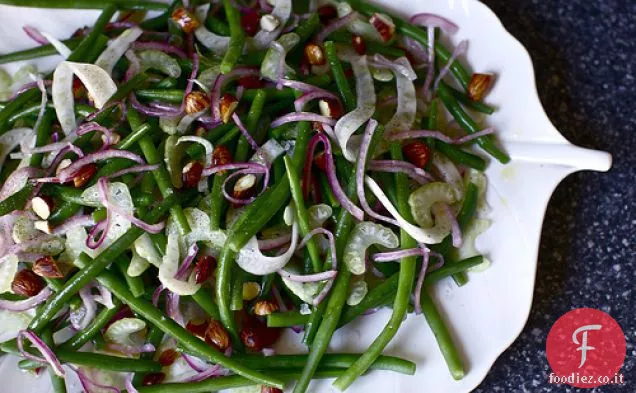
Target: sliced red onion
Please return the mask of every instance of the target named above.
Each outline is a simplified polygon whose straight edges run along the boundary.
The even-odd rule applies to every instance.
[[[145,161],[138,155],[129,151],[125,150],[110,149],[89,154],[81,158],[73,163],[68,167],[61,171],[58,176],[61,182],[65,182],[73,178],[77,171],[86,165],[92,163],[113,158],[124,158],[141,164],[145,164]]]
[[[184,259],[182,263],[176,273],[174,278],[178,280],[184,280],[188,275],[191,265],[199,250],[199,248],[195,242],[190,246]]]
[[[12,101],[13,100],[26,91],[32,89],[36,87],[38,87],[38,81],[34,81],[36,82],[30,82],[23,85],[18,89],[10,95],[8,101]],[[45,87],[50,87],[52,84],[52,80],[43,80],[43,83]]]
[[[133,384],[133,378],[135,374],[133,373],[127,373],[125,379],[125,388],[127,392],[128,393],[139,393],[139,392],[135,387]]]
[[[210,365],[205,362],[197,357],[188,354],[184,352],[180,354],[185,361],[193,370],[198,372],[199,373],[203,372],[209,369]]]
[[[346,15],[331,22],[324,28],[315,35],[315,41],[320,44],[332,33],[344,27],[345,27],[357,18],[359,14],[355,11],[349,13]]]
[[[314,274],[302,275],[294,274],[287,271],[281,268],[277,273],[282,277],[287,279],[291,281],[302,282],[315,282],[328,280],[332,280],[337,276],[338,272],[337,270],[330,270]]]
[[[107,210],[107,215],[105,220],[99,222],[94,225],[89,232],[86,241],[86,246],[91,249],[94,250],[100,247],[103,243],[107,236],[107,232],[110,225],[110,214]],[[95,239],[96,234],[100,234],[99,238]]]
[[[134,93],[130,93],[129,98],[130,102],[133,107],[134,108],[141,113],[147,116],[156,117],[176,117],[181,115],[183,111],[177,110],[172,111],[156,109],[152,107],[143,104],[139,102]]]
[[[304,181],[311,182],[311,167],[316,147],[318,143],[322,143],[324,145],[326,158],[326,174],[331,188],[336,198],[342,207],[346,209],[353,217],[361,221],[364,217],[364,212],[351,201],[343,190],[338,181],[330,143],[328,138],[323,134],[316,134],[310,141],[307,152],[307,158],[305,161],[304,175],[305,173]]]
[[[245,175],[259,173],[265,173],[265,178],[262,191],[266,190],[269,180],[269,168],[266,168],[264,172],[260,170],[256,171],[249,169],[244,169],[237,171],[226,178],[223,183],[222,188],[222,192],[226,200],[238,205],[245,205],[250,203],[256,199],[256,196],[251,197],[246,199],[239,199],[235,198],[228,193],[226,189],[226,185],[234,179],[234,178]]]
[[[211,111],[213,120],[221,120],[220,105],[221,91],[232,80],[249,76],[260,76],[260,72],[258,69],[242,67],[234,69],[226,74],[219,74],[216,79],[210,95],[211,99]]]
[[[421,256],[425,253],[421,247],[415,247],[417,248],[406,249],[394,251],[379,253],[374,254],[372,258],[374,262],[391,262],[400,260],[404,258],[415,256]]]
[[[413,24],[418,25],[424,26],[428,27],[439,28],[444,32],[450,34],[455,34],[459,29],[457,25],[451,21],[439,15],[428,13],[419,13],[412,16],[409,21]]]
[[[102,194],[102,203],[106,209],[116,213],[120,215],[129,221],[134,225],[142,229],[147,232],[155,234],[161,232],[165,227],[165,222],[161,222],[156,224],[149,224],[137,218],[132,214],[125,211],[115,204],[111,203],[108,198],[108,184],[106,178],[100,178],[98,182],[99,187]]]
[[[36,168],[28,167],[23,167],[11,173],[2,186],[0,190],[0,201],[2,201],[20,190],[28,183],[28,179],[37,177],[41,175],[42,171]]]
[[[114,393],[121,393],[121,390],[113,386],[107,385],[103,385],[96,382],[87,376],[86,373],[79,368],[74,366],[70,365],[71,369],[76,372],[82,386],[86,393],[91,393],[95,391],[91,387],[97,388],[99,390],[106,390],[110,391]]]
[[[335,120],[329,117],[323,116],[315,113],[309,112],[295,112],[280,117],[272,122],[270,126],[274,128],[287,123],[292,122],[308,121],[313,122],[318,122],[333,126],[337,123]]]
[[[152,298],[152,303],[156,308],[158,305],[160,296],[164,289],[165,289],[163,285],[159,285],[155,290],[153,293]]]
[[[37,361],[48,363],[57,376],[63,377],[65,373],[60,362],[52,351],[34,332],[27,330],[23,330],[18,333],[17,340],[18,349],[25,358]],[[35,349],[41,353],[42,357],[35,356],[26,351],[24,347],[24,340],[25,338],[32,344]]]
[[[185,324],[183,316],[180,310],[180,296],[170,291],[167,291],[166,298],[166,303],[167,315],[178,324],[182,326]]]
[[[79,295],[82,301],[84,313],[77,319],[71,317],[71,323],[74,328],[79,331],[85,329],[94,318],[96,314],[97,307],[95,297],[91,292],[92,288],[92,284],[88,286],[84,287],[79,291]]]
[[[185,109],[186,97],[193,91],[194,81],[197,77],[200,64],[198,55],[195,52],[192,56],[192,70],[184,91],[184,95],[180,110],[181,109],[182,113]]]
[[[294,30],[298,27],[301,17],[297,14],[293,13],[295,14],[292,14],[292,18],[291,22],[287,23],[287,24],[283,30],[282,33],[286,33],[290,32]]]
[[[393,160],[373,160],[368,163],[367,169],[370,171],[374,171],[396,173],[405,173],[414,180],[421,184],[425,184],[435,179],[428,173],[422,169],[408,162]]]
[[[329,280],[319,294],[314,298],[312,302],[314,306],[316,306],[320,304],[326,297],[329,293],[335,281],[336,280]]]
[[[453,247],[458,248],[462,245],[462,232],[456,217],[451,208],[446,204],[444,204],[444,210],[450,221],[451,225],[451,229],[452,241]]]
[[[422,87],[422,95],[426,101],[431,101],[431,87],[435,70],[435,49],[434,51],[435,39],[429,39],[428,42],[427,53],[428,51],[428,66],[425,81]],[[427,37],[435,37],[435,27],[429,26],[427,29]]]
[[[55,227],[52,232],[53,235],[63,235],[67,233],[71,229],[75,227],[80,226],[84,227],[91,226],[95,224],[95,222],[91,214],[86,215],[77,215],[70,218],[66,220],[61,224]]]
[[[225,373],[222,367],[219,364],[212,366],[200,373],[190,377],[186,378],[182,381],[183,383],[196,382],[204,381],[204,380],[221,376],[223,376]]]
[[[159,50],[165,53],[173,54],[183,59],[187,58],[186,53],[180,48],[174,45],[170,44],[166,42],[156,42],[158,41],[144,42],[137,41],[132,44],[132,49],[139,50],[150,49],[154,49]]]
[[[37,43],[41,45],[45,45],[49,43],[49,42],[40,32],[40,31],[33,27],[28,25],[24,25],[22,29],[27,35],[30,38]]]
[[[290,233],[272,239],[258,240],[259,249],[262,251],[268,251],[276,249],[290,243],[291,239],[291,233]]]
[[[129,167],[116,172],[106,177],[106,178],[110,179],[119,177],[123,176],[127,174],[147,172],[156,170],[160,168],[161,164],[156,164],[152,165],[141,165]]]
[[[278,82],[284,87],[287,87],[307,93],[312,92],[318,90],[323,92],[328,93],[326,90],[322,89],[310,84],[303,82],[295,80],[284,79]]]
[[[405,49],[412,55],[417,62],[418,63],[413,65],[419,68],[422,63],[428,62],[428,55],[427,51],[419,42],[415,40],[410,37],[404,37],[403,41]]]
[[[378,124],[376,120],[370,119],[364,131],[360,147],[358,160],[356,166],[356,174],[355,178],[356,184],[356,190],[359,201],[366,214],[378,220],[386,222],[393,225],[398,225],[397,221],[389,217],[384,216],[375,212],[369,205],[366,198],[364,187],[365,165],[366,167],[367,157],[372,136]]]
[[[239,129],[254,151],[258,151],[260,146],[258,145],[244,125],[237,114],[236,113],[236,112],[232,114],[232,118]]]
[[[337,270],[337,256],[336,251],[335,238],[333,232],[328,230],[324,228],[319,227],[312,230],[306,235],[299,244],[297,249],[301,249],[306,246],[309,240],[314,236],[320,234],[327,236],[330,247],[331,256],[330,256],[332,268],[333,270]]]
[[[113,299],[112,294],[108,289],[101,284],[97,283],[96,287],[101,295],[95,296],[95,300],[99,303],[100,303],[104,306],[109,309],[111,309],[115,308],[115,304],[113,303]]]
[[[27,299],[18,301],[0,300],[0,309],[9,311],[14,312],[20,312],[29,310],[34,308],[45,301],[50,297],[53,292],[50,288],[46,287],[38,293],[38,294]]]
[[[205,167],[202,173],[202,176],[210,176],[218,172],[229,170],[237,170],[248,169],[254,171],[251,173],[266,173],[268,170],[266,166],[262,164],[258,163],[248,163],[234,163],[214,166],[206,168]]]
[[[468,40],[462,40],[457,46],[446,64],[441,70],[434,84],[434,90],[438,89],[440,83],[450,70],[450,68],[456,59],[460,56],[466,53],[468,46]]]
[[[156,348],[153,344],[149,343],[138,346],[123,345],[123,344],[108,343],[107,346],[108,349],[127,355],[137,355],[142,353],[146,353],[155,352]]]
[[[422,314],[421,303],[421,294],[423,287],[425,277],[430,259],[430,250],[423,246],[422,249],[422,254],[423,258],[420,271],[418,277],[414,291],[414,305],[416,314]]]
[[[141,71],[141,64],[139,59],[137,55],[131,50],[127,50],[125,53],[125,57],[129,62],[129,66],[126,71],[124,81],[128,81],[131,79]]]
[[[114,139],[113,132],[109,129],[98,124],[94,122],[89,122],[83,124],[77,128],[76,133],[79,136],[84,135],[90,132],[99,132],[103,133],[106,138],[105,147],[109,146],[114,144]]]
[[[259,7],[262,8],[260,9],[266,13],[272,13],[270,12],[274,9],[273,8],[269,3],[268,0],[258,0]]]
[[[327,99],[331,100],[340,101],[338,96],[331,92],[321,89],[316,89],[306,93],[302,96],[294,101],[294,105],[296,112],[301,112],[306,104],[311,101],[317,99]]]

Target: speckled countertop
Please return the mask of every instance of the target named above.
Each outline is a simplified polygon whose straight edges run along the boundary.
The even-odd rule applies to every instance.
[[[596,393],[636,392],[636,72],[636,0],[483,0],[501,19],[506,28],[528,48],[534,62],[540,98],[550,118],[566,138],[575,144],[610,152],[614,158],[613,169],[608,173],[583,172],[568,177],[558,188],[552,198],[545,219],[540,250],[534,302],[527,325],[513,346],[501,355],[486,379],[475,392],[535,393],[592,391]],[[552,324],[567,311],[581,307],[599,308],[614,317],[625,331],[627,342],[627,358],[622,371],[627,383],[623,386],[604,386],[593,390],[549,385],[546,378],[550,371],[545,354],[545,340]]]

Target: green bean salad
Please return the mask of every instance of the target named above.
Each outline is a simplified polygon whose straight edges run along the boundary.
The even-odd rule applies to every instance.
[[[485,198],[487,156],[506,164],[510,158],[497,144],[493,128],[483,127],[480,120],[495,110],[484,102],[495,76],[470,72],[458,60],[468,49],[466,40],[448,49],[439,38],[456,34],[459,26],[439,15],[422,13],[405,20],[364,1],[232,0],[159,2],[135,0],[0,0],[0,4],[28,7],[102,9],[96,21],[65,39],[26,25],[23,32],[38,45],[30,49],[0,55],[1,64],[53,56],[60,60],[55,69],[42,71],[30,63],[12,76],[0,69],[0,337],[0,352],[20,356],[19,367],[35,374],[48,373],[54,393],[75,391],[70,380],[78,381],[84,392],[143,393],[206,392],[251,386],[257,392],[305,392],[314,378],[334,378],[333,387],[343,391],[372,369],[413,375],[417,366],[411,360],[382,355],[408,314],[430,326],[453,379],[463,379],[466,370],[459,349],[429,292],[434,284],[446,279],[465,286],[468,271],[486,268],[489,261],[476,251],[474,241],[490,224],[478,215]],[[326,353],[337,329],[388,306],[391,319],[364,353]],[[289,355],[275,352],[284,330],[289,328],[306,346],[304,353]]]

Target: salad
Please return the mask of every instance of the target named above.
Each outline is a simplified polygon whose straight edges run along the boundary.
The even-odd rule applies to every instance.
[[[478,215],[486,187],[487,155],[505,164],[510,158],[496,144],[494,129],[480,126],[477,118],[494,112],[483,100],[493,83],[494,75],[468,72],[458,60],[469,48],[466,40],[449,50],[439,42],[442,35],[455,35],[459,26],[435,14],[416,14],[406,21],[364,1],[236,0],[155,2],[135,0],[0,0],[0,4],[53,8],[102,8],[97,22],[62,40],[30,25],[23,29],[39,46],[0,56],[0,64],[54,55],[61,59],[54,70],[40,71],[30,64],[12,76],[0,71],[0,302],[2,353],[20,356],[19,368],[37,374],[48,372],[55,393],[67,392],[67,382],[76,376],[85,392],[206,392],[251,386],[259,392],[280,392],[287,386],[303,393],[315,378],[335,378],[334,387],[343,391],[371,369],[413,374],[417,365],[408,360],[382,354],[408,314],[431,327],[452,377],[461,380],[466,369],[429,290],[436,282],[452,278],[458,286],[467,284],[466,271],[485,268],[489,262],[475,250],[474,239],[490,225]],[[326,353],[335,330],[385,307],[393,309],[387,325],[364,353]],[[274,348],[284,329],[292,329],[307,346],[305,354],[278,354]]]

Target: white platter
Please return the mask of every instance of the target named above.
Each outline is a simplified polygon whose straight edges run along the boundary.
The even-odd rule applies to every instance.
[[[458,382],[452,380],[430,331],[422,316],[409,316],[396,338],[387,349],[387,353],[406,357],[418,363],[417,374],[412,377],[385,372],[374,372],[360,379],[350,388],[349,392],[415,393],[425,391],[437,393],[463,393],[471,391],[482,381],[497,358],[518,336],[526,322],[531,307],[541,229],[545,210],[550,197],[559,182],[573,172],[583,170],[607,171],[611,165],[611,156],[606,153],[575,147],[562,137],[547,117],[538,98],[531,59],[521,44],[507,32],[495,14],[483,4],[475,0],[416,1],[412,0],[376,0],[402,16],[423,12],[433,12],[449,18],[461,27],[453,42],[468,38],[470,44],[466,62],[472,70],[497,74],[497,82],[486,101],[500,109],[488,119],[488,124],[496,127],[505,148],[514,160],[507,167],[491,161],[487,174],[489,181],[487,200],[491,208],[489,216],[494,225],[478,240],[478,248],[492,260],[492,267],[482,273],[470,273],[470,283],[459,289],[449,281],[440,283],[435,289],[438,304],[460,347],[468,369],[466,377]],[[60,37],[66,37],[80,26],[91,25],[99,12],[22,9],[0,6],[0,54],[32,46],[21,30],[22,25],[29,24]],[[389,315],[388,310],[368,316],[337,333],[331,345],[331,350],[363,351],[382,328]],[[0,362],[0,375],[3,393],[48,392],[48,378],[35,379],[17,371],[14,360],[8,359]],[[312,392],[331,392],[330,384],[325,382],[312,385]],[[39,64],[41,70],[50,69],[59,59],[51,58]],[[302,349],[301,345],[288,345],[284,350]],[[297,342],[290,331],[284,339]],[[14,71],[17,65],[11,65],[7,70]]]

